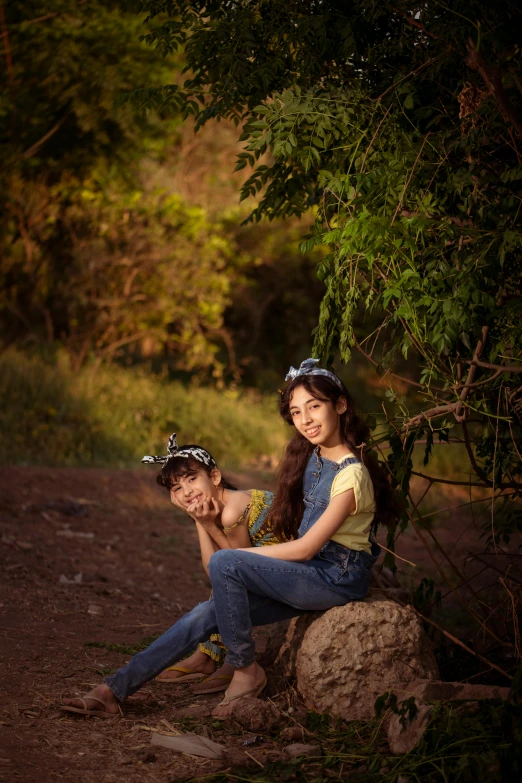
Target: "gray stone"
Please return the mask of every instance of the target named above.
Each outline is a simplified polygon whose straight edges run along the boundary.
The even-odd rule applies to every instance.
[[[432,710],[431,706],[421,704],[416,698],[415,702],[417,709],[416,715],[410,720],[406,719],[403,725],[398,714],[391,714],[387,721],[386,728],[387,738],[391,752],[396,755],[404,754],[409,752],[417,746],[421,740],[427,727]]]

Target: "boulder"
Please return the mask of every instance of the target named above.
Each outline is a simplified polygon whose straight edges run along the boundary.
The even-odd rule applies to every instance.
[[[297,686],[307,706],[319,712],[325,711],[348,720],[369,720],[374,718],[374,701],[385,691],[404,691],[412,680],[421,679],[426,680],[439,679],[439,673],[431,645],[413,608],[409,606],[402,606],[389,599],[381,600],[371,596],[364,601],[333,608],[318,617],[311,619],[303,634],[296,657]]]

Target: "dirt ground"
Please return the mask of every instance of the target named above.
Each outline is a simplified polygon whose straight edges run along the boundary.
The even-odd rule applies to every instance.
[[[221,696],[194,697],[189,686],[148,685],[127,704],[122,720],[86,719],[59,711],[61,697],[84,692],[126,661],[131,655],[90,644],[131,645],[160,634],[196,603],[208,597],[210,584],[200,564],[196,535],[191,521],[169,504],[167,493],[156,486],[154,470],[65,469],[6,467],[0,473],[0,651],[3,669],[0,714],[0,780],[28,783],[50,783],[57,780],[108,783],[125,779],[127,783],[161,783],[210,774],[223,768],[223,762],[184,756],[150,744],[151,731],[196,731],[230,747],[240,747],[246,733],[233,723],[224,726],[209,718],[195,725],[179,714],[188,704],[217,704]],[[460,558],[471,545],[464,518],[460,526],[453,524],[442,531],[442,540]],[[420,543],[409,536],[398,551],[416,563],[427,576],[435,572],[433,563]],[[234,476],[240,486],[267,486],[255,476]],[[276,744],[267,738],[257,752],[268,753]]]

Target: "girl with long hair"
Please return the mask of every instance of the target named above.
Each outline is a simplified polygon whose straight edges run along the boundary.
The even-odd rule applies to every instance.
[[[213,591],[212,599],[197,606],[177,622],[148,648],[134,656],[129,663],[84,697],[84,705],[91,701],[92,709],[117,714],[120,703],[168,666],[181,659],[200,642],[218,630],[227,649],[226,661],[235,672],[223,700],[212,713],[215,718],[226,718],[239,698],[259,695],[266,683],[266,674],[255,660],[252,626],[268,624],[311,611],[325,610],[365,598],[370,585],[370,569],[381,550],[372,538],[377,524],[389,521],[395,510],[394,497],[385,474],[375,460],[363,454],[364,440],[368,435],[364,422],[356,415],[350,395],[338,377],[312,360],[304,361],[297,371],[292,367],[286,379],[290,382],[281,395],[281,414],[296,430],[279,468],[276,495],[271,514],[274,530],[290,540],[269,547],[222,549],[212,555],[208,565]]]

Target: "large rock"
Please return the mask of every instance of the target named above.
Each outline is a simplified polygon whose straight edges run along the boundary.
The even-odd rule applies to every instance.
[[[383,692],[407,690],[408,684],[417,679],[439,679],[439,673],[430,643],[414,610],[408,606],[403,607],[393,601],[370,598],[362,602],[356,602],[331,609],[312,621],[304,633],[297,655],[297,684],[307,706],[319,712],[326,711],[349,720],[370,720],[374,715],[374,702]]]

